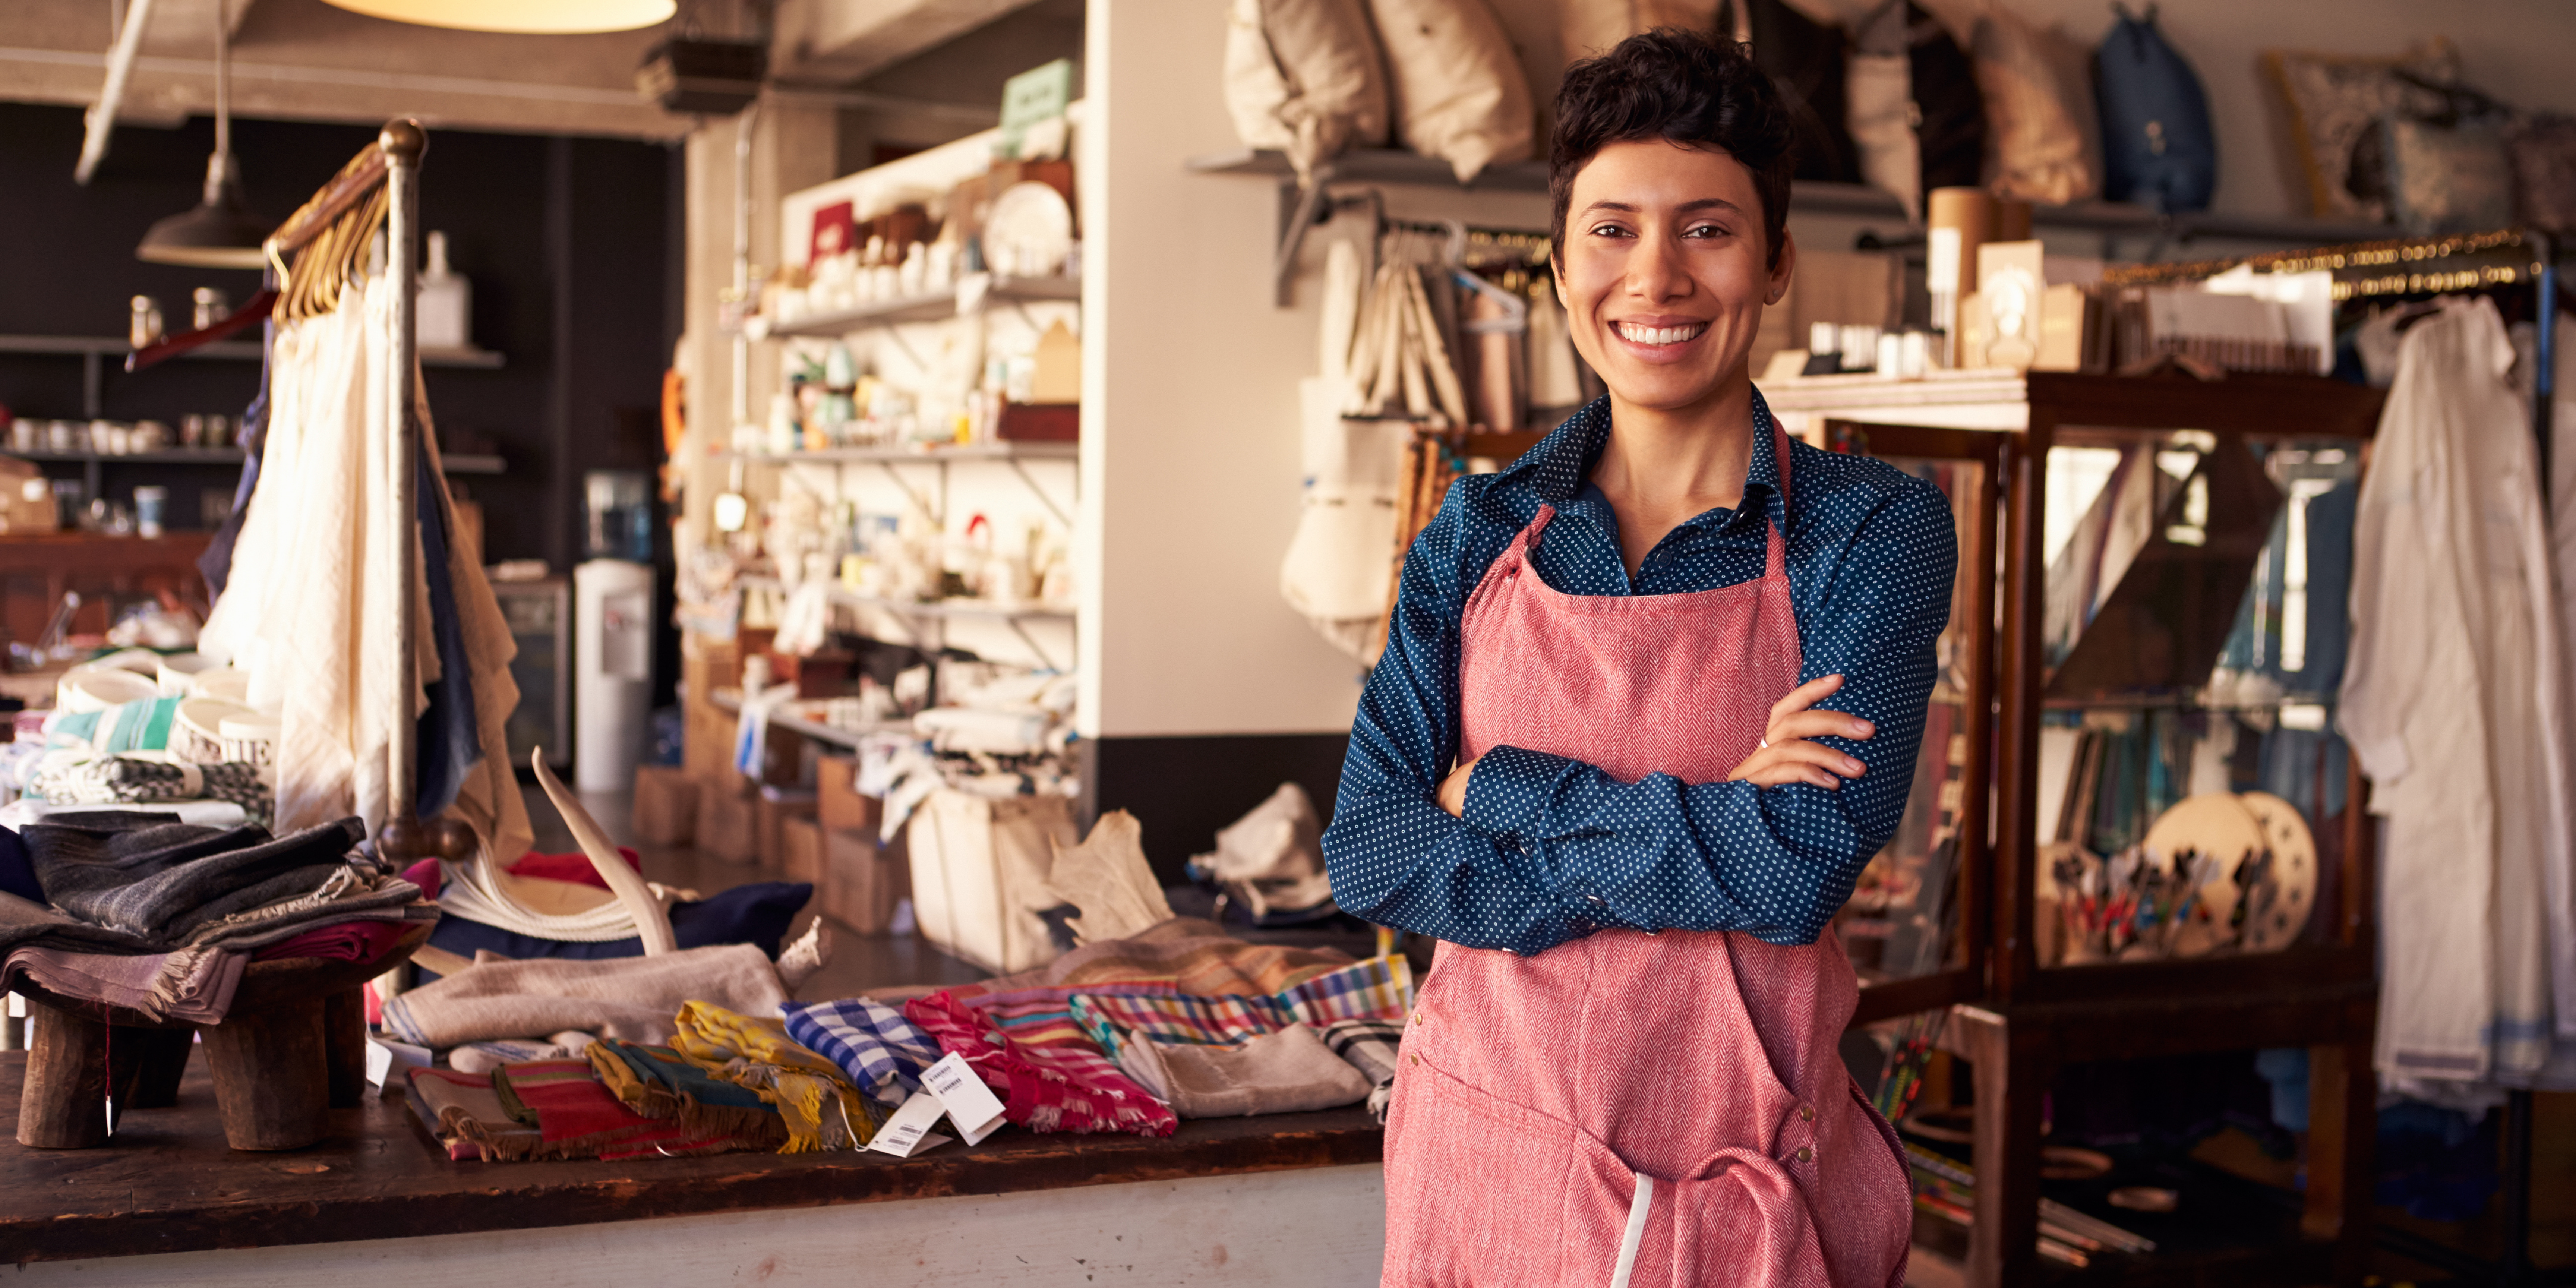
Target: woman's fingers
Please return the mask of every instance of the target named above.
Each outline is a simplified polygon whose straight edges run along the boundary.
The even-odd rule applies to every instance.
[[[1868,768],[1860,760],[1812,741],[1797,739],[1784,742],[1775,742],[1746,758],[1729,776],[1730,780],[1748,780],[1763,788],[1802,781],[1829,790],[1837,789],[1843,779],[1863,776]]]
[[[1770,724],[1774,726],[1785,716],[1812,706],[1838,690],[1844,684],[1844,677],[1837,674],[1823,676],[1796,687],[1774,704],[1770,711]]]
[[[1875,729],[1871,721],[1848,713],[1824,710],[1805,710],[1775,718],[1766,732],[1766,739],[1775,744],[1791,740],[1824,737],[1838,737],[1855,740],[1865,740],[1873,736]]]

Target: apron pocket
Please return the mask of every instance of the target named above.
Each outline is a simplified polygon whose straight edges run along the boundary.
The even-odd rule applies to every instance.
[[[1388,1231],[1382,1283],[1410,1288],[1534,1288],[1610,1284],[1637,1187],[1636,1176],[1604,1145],[1569,1125],[1475,1088],[1407,1051],[1397,1079],[1385,1154]]]

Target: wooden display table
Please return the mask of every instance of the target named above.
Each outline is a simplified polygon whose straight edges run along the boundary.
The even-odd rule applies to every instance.
[[[351,1242],[404,1239],[407,1246],[512,1248],[541,1257],[556,1235],[568,1247],[614,1247],[631,1283],[732,1282],[730,1274],[656,1274],[648,1257],[665,1231],[703,1242],[701,1216],[735,1214],[726,1226],[830,1221],[830,1230],[864,1229],[871,1213],[793,1211],[910,1200],[954,1200],[954,1209],[993,1207],[966,1198],[1113,1186],[1071,1206],[1090,1213],[1136,1208],[1132,1224],[1100,1233],[1096,1242],[1150,1256],[1174,1255],[1138,1247],[1138,1230],[1184,1214],[1221,1242],[1196,1250],[1199,1270],[1225,1249],[1224,1222],[1248,1221],[1324,1250],[1376,1246],[1383,1192],[1374,1182],[1382,1132],[1364,1109],[1184,1122],[1174,1137],[1036,1135],[1010,1128],[970,1151],[953,1143],[911,1160],[871,1153],[725,1155],[621,1161],[450,1162],[401,1100],[368,1095],[358,1108],[331,1110],[329,1135],[309,1150],[282,1155],[228,1151],[204,1060],[191,1063],[175,1107],[129,1112],[106,1148],[65,1153],[0,1146],[0,1263],[78,1262],[82,1283],[201,1281],[201,1270],[241,1259],[155,1258],[124,1268],[102,1258],[239,1249],[301,1250],[296,1265],[381,1263],[389,1248]],[[1006,1247],[1026,1233],[1007,1220],[966,1229],[937,1221],[940,1203],[902,1203],[920,1234],[955,1227],[960,1247]],[[0,1053],[0,1113],[14,1116],[27,1057]],[[1284,1180],[1309,1210],[1325,1195],[1334,1212],[1263,1210]],[[1146,1194],[1208,1205],[1196,1213],[1115,1201]],[[1079,1266],[1072,1273],[1015,1281],[1084,1283]],[[556,1264],[546,1283],[594,1282],[557,1274],[574,1268]],[[605,1241],[595,1223],[623,1222]],[[850,1282],[856,1261],[842,1262],[839,1282]],[[1229,1245],[1249,1258],[1244,1235]],[[1300,1282],[1348,1281],[1331,1274]]]

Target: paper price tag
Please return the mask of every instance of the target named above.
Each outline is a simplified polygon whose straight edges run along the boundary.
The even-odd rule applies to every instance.
[[[905,1100],[871,1139],[867,1149],[904,1157],[933,1148],[950,1139],[930,1130],[946,1111],[936,1095],[913,1095]]]
[[[1003,1125],[1003,1106],[961,1055],[952,1052],[930,1067],[922,1076],[923,1085],[940,1101],[969,1146],[979,1144]]]

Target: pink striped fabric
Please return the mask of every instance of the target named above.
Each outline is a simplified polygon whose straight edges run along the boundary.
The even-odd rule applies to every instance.
[[[1894,1134],[1861,1097],[1836,1047],[1856,1004],[1856,980],[1831,930],[1814,944],[1781,948],[1741,934],[1611,930],[1527,958],[1443,943],[1403,1043],[1387,1141],[1387,1285],[1610,1285],[1621,1267],[1624,1239],[1638,1226],[1627,1286],[1721,1284],[1794,1288],[1901,1288],[1910,1236],[1911,1184]],[[1797,683],[1801,654],[1777,528],[1761,580],[1707,592],[1643,597],[1570,597],[1544,585],[1525,558],[1553,513],[1545,509],[1488,571],[1465,608],[1461,669],[1462,759],[1501,744],[1577,758],[1630,781],[1661,771],[1693,783],[1718,781],[1758,745],[1770,705]]]

